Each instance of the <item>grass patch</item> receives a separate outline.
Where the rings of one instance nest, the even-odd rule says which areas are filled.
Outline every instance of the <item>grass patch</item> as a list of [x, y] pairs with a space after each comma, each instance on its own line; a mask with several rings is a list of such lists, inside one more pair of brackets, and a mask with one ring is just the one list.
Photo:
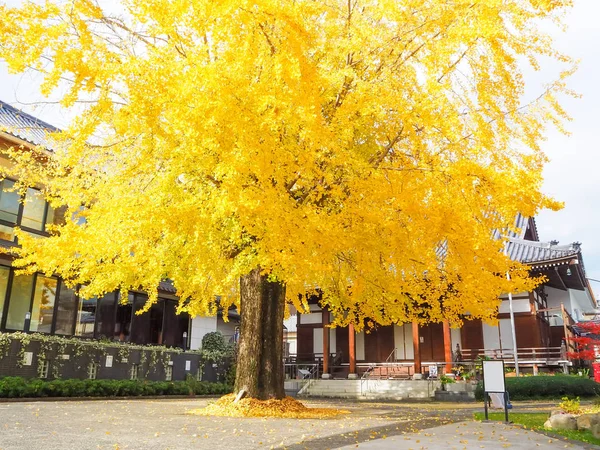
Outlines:
[[[549, 415], [548, 413], [513, 413], [509, 412], [509, 420], [515, 424], [521, 425], [528, 429], [535, 431], [543, 431], [550, 434], [559, 435], [575, 441], [583, 442], [596, 445], [600, 445], [600, 439], [594, 437], [590, 430], [579, 430], [575, 431], [567, 430], [545, 430], [543, 426]], [[503, 412], [499, 413], [489, 413], [489, 419], [493, 421], [504, 421], [505, 417]], [[485, 416], [483, 412], [476, 412], [474, 415], [475, 420], [484, 420]]]

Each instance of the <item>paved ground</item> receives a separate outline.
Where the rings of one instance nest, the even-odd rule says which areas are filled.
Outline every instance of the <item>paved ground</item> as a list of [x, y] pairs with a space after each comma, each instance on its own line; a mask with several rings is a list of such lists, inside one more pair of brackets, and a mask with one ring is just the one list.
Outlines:
[[[63, 450], [78, 449], [199, 449], [222, 450], [282, 448], [290, 450], [315, 450], [339, 448], [347, 446], [377, 450], [403, 448], [469, 448], [463, 441], [477, 444], [475, 448], [502, 448], [504, 443], [524, 443], [523, 436], [528, 435], [527, 447], [535, 447], [538, 438], [541, 448], [550, 448], [548, 437], [514, 428], [508, 429], [500, 425], [455, 424], [445, 428], [433, 427], [469, 420], [477, 405], [384, 403], [362, 403], [337, 401], [306, 401], [309, 406], [336, 407], [350, 410], [352, 414], [329, 420], [247, 419], [190, 416], [185, 411], [207, 405], [207, 399], [168, 400], [130, 400], [0, 403], [0, 450], [25, 449]], [[560, 448], [564, 448], [565, 442], [560, 442]], [[503, 435], [507, 442], [498, 437]]]
[[469, 421], [446, 425], [424, 430], [417, 433], [412, 433], [401, 436], [394, 436], [384, 439], [378, 439], [343, 447], [339, 450], [361, 449], [366, 450], [399, 450], [418, 449], [439, 450], [462, 449], [501, 449], [505, 448], [516, 449], [528, 449], [537, 448], [550, 450], [555, 449], [570, 449], [575, 450], [587, 448], [578, 445], [512, 426], [495, 423], [485, 423]]

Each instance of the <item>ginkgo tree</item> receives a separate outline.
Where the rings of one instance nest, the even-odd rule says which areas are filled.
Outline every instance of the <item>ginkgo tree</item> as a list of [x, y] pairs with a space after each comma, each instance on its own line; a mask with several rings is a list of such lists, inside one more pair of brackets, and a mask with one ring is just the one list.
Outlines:
[[[307, 294], [319, 290], [322, 306], [332, 311], [336, 325], [384, 324], [448, 320], [457, 326], [466, 312], [473, 318], [494, 320], [501, 292], [531, 290], [540, 280], [530, 278], [526, 268], [506, 258], [493, 230], [512, 230], [517, 213], [532, 216], [540, 209], [561, 206], [541, 193], [541, 170], [546, 159], [540, 147], [548, 122], [559, 126], [567, 118], [557, 101], [572, 66], [570, 59], [554, 50], [552, 40], [541, 31], [547, 21], [559, 21], [571, 2], [567, 0], [229, 0], [123, 0], [116, 13], [91, 0], [47, 1], [42, 4], [24, 3], [18, 8], [0, 7], [0, 56], [14, 73], [33, 70], [43, 73], [42, 95], [59, 95], [64, 108], [77, 107], [78, 115], [56, 139], [53, 153], [9, 151], [20, 186], [41, 185], [50, 204], [67, 207], [66, 220], [47, 240], [19, 235], [18, 265], [26, 271], [59, 275], [87, 296], [142, 288], [156, 302], [158, 282], [171, 279], [181, 300], [180, 309], [203, 316], [237, 304], [242, 316], [236, 387], [257, 398], [283, 397], [282, 323], [287, 303], [307, 311]], [[527, 103], [521, 67], [549, 58], [565, 63], [565, 71], [534, 100]]]

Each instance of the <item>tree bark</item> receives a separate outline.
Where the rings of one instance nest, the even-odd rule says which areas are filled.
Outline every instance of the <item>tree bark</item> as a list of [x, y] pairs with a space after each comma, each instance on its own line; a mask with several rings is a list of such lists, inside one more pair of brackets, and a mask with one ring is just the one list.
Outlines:
[[285, 286], [277, 282], [269, 282], [266, 276], [261, 275], [261, 271], [258, 267], [240, 279], [240, 293], [241, 315], [240, 338], [237, 359], [235, 391], [245, 390], [247, 396], [264, 400], [272, 398], [284, 399], [283, 332]]

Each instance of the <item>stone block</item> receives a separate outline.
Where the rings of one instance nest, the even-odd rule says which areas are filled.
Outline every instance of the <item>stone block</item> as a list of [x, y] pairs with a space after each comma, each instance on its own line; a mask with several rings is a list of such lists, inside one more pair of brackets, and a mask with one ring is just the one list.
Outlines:
[[596, 424], [600, 424], [600, 414], [582, 414], [577, 417], [577, 428], [580, 430], [587, 430], [591, 429], [592, 425]]
[[571, 414], [557, 414], [550, 416], [549, 421], [550, 429], [577, 430], [577, 419], [575, 415]]

